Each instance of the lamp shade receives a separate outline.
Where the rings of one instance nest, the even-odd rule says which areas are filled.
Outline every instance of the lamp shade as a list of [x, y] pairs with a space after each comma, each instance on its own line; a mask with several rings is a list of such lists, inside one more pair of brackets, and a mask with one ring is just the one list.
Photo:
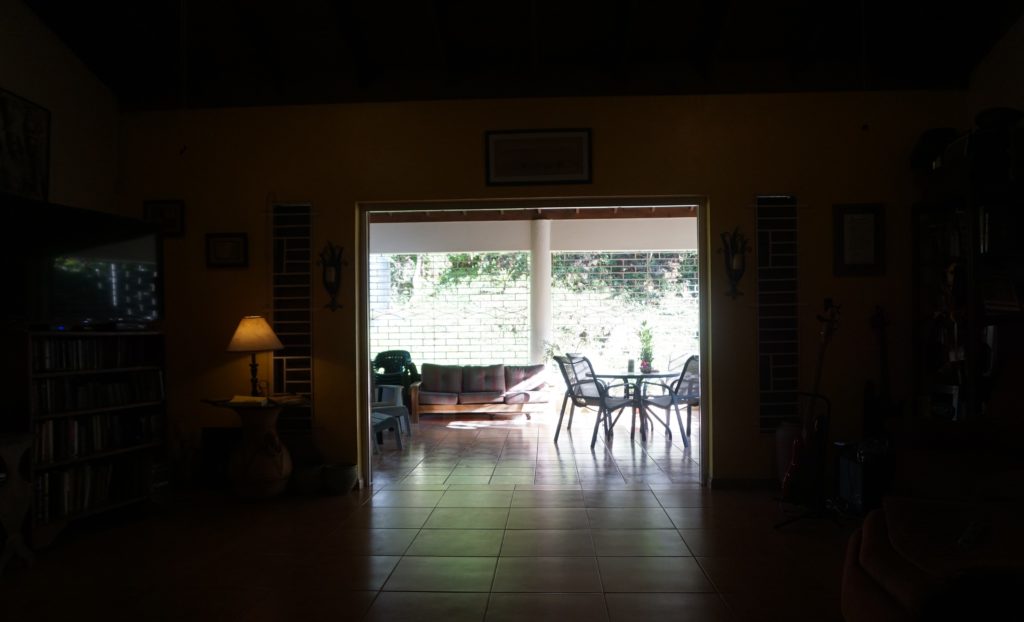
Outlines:
[[259, 352], [283, 349], [283, 345], [263, 316], [245, 316], [241, 320], [227, 348], [228, 352]]

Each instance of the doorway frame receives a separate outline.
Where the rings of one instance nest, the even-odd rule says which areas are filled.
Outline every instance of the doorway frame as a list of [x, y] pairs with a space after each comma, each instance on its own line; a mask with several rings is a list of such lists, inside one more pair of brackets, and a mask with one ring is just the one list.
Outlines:
[[654, 209], [694, 204], [697, 209], [698, 250], [699, 316], [700, 337], [699, 341], [701, 396], [700, 411], [701, 423], [700, 485], [708, 486], [713, 452], [710, 444], [713, 413], [710, 397], [712, 360], [709, 303], [709, 246], [711, 242], [709, 230], [709, 199], [700, 195], [646, 195], [616, 197], [577, 197], [466, 199], [410, 201], [357, 201], [355, 210], [358, 256], [356, 281], [358, 285], [356, 296], [358, 310], [356, 331], [358, 356], [356, 385], [360, 398], [357, 405], [357, 425], [359, 476], [361, 487], [372, 487], [372, 431], [369, 426], [370, 378], [369, 328], [370, 324], [369, 297], [369, 244], [370, 214], [381, 212], [445, 211], [464, 212], [483, 210], [515, 210], [555, 208], [597, 208], [620, 207], [633, 209], [647, 207]]

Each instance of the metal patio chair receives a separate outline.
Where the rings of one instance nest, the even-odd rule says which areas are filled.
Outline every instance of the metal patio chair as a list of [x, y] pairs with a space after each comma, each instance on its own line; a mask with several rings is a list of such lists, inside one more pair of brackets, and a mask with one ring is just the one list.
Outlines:
[[[685, 362], [679, 377], [669, 385], [658, 381], [645, 381], [641, 383], [641, 403], [643, 408], [647, 409], [654, 408], [665, 410], [665, 422], [670, 421], [671, 415], [670, 411], [674, 409], [685, 447], [690, 447], [690, 429], [692, 421], [692, 407], [700, 405], [700, 384], [699, 355], [692, 355]], [[686, 406], [687, 417], [685, 428], [682, 423], [681, 412], [681, 406]], [[652, 388], [661, 390], [661, 393], [650, 393]]]
[[[582, 407], [596, 408], [597, 412], [591, 444], [591, 448], [595, 447], [598, 430], [603, 423], [606, 435], [611, 435], [613, 427], [624, 409], [632, 405], [633, 401], [631, 397], [613, 396], [610, 391], [626, 384], [607, 384], [593, 377], [594, 372], [591, 362], [585, 357], [554, 356], [566, 383], [566, 396], [563, 400], [563, 409], [556, 429], [555, 442], [558, 440], [566, 399], [571, 400], [573, 407]], [[570, 411], [570, 428], [573, 411]], [[612, 413], [616, 413], [613, 419]]]

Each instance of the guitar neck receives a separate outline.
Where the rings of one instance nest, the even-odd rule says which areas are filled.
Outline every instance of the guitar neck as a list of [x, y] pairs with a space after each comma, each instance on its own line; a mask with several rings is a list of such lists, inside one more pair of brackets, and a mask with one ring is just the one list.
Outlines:
[[[811, 392], [815, 395], [819, 394], [826, 349], [838, 320], [838, 307], [833, 305], [830, 299], [826, 299], [824, 315], [818, 315], [818, 319], [821, 323], [820, 338], [817, 354], [816, 367]], [[810, 400], [807, 405], [807, 411], [804, 417], [805, 425], [809, 425], [814, 415], [814, 401]]]
[[879, 395], [883, 400], [887, 400], [890, 394], [889, 371], [888, 366], [886, 320], [884, 311], [881, 306], [877, 307], [871, 321], [872, 325], [875, 329], [879, 347]]

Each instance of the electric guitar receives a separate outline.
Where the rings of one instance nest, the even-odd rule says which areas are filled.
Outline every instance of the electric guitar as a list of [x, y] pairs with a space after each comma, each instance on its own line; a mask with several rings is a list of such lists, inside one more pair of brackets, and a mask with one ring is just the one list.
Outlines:
[[802, 434], [793, 441], [790, 462], [782, 481], [782, 498], [786, 501], [799, 501], [814, 493], [812, 489], [815, 470], [820, 468], [824, 457], [817, 454], [819, 444], [811, 442], [824, 434], [828, 422], [815, 414], [815, 407], [818, 399], [826, 348], [837, 328], [840, 308], [829, 298], [825, 298], [823, 313], [816, 315], [820, 324], [818, 352], [812, 390], [808, 396], [805, 412], [802, 417], [803, 424]]

